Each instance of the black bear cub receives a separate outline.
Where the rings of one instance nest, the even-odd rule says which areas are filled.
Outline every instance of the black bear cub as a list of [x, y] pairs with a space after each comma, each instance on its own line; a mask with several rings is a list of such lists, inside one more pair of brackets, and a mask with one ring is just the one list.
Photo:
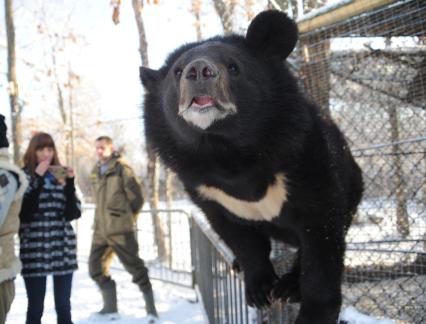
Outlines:
[[[293, 300], [302, 302], [296, 324], [329, 324], [337, 322], [341, 304], [341, 284], [345, 246], [345, 236], [362, 194], [362, 174], [354, 160], [343, 135], [331, 120], [322, 116], [319, 109], [300, 93], [295, 79], [289, 71], [284, 62], [295, 46], [298, 37], [297, 26], [284, 13], [277, 11], [266, 11], [259, 14], [250, 24], [245, 37], [236, 35], [214, 38], [184, 45], [173, 52], [158, 71], [141, 67], [140, 74], [145, 90], [144, 116], [146, 136], [166, 165], [177, 173], [194, 203], [202, 209], [214, 229], [235, 254], [237, 262], [244, 275], [247, 302], [256, 307], [265, 307], [275, 300]], [[270, 237], [298, 246], [297, 260], [290, 272], [278, 278], [270, 261]]]

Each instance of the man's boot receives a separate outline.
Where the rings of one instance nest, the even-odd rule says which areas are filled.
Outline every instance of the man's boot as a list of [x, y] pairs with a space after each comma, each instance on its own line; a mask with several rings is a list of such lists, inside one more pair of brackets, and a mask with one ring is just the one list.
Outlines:
[[155, 305], [154, 296], [153, 291], [151, 285], [147, 286], [149, 287], [145, 287], [141, 289], [142, 291], [145, 303], [145, 308], [148, 316], [150, 316], [152, 318], [158, 318], [158, 316]]
[[103, 307], [98, 313], [103, 315], [115, 313], [118, 313], [117, 306], [116, 285], [114, 280], [109, 280], [101, 287], [101, 291], [104, 305], [103, 306]]

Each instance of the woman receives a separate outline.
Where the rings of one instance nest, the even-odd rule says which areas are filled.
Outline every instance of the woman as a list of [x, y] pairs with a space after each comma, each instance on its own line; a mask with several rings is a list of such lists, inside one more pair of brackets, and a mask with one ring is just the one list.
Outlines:
[[[20, 238], [20, 256], [23, 266], [22, 271], [28, 299], [28, 303], [26, 324], [40, 324], [43, 312], [46, 287], [46, 279], [49, 274], [53, 275], [54, 298], [58, 324], [72, 324], [70, 301], [73, 272], [77, 269], [76, 246], [76, 238], [70, 221], [81, 216], [80, 203], [75, 194], [74, 179], [74, 171], [71, 167], [61, 168], [54, 142], [51, 136], [45, 133], [38, 133], [32, 137], [24, 157], [24, 170], [29, 180], [29, 186], [24, 196], [20, 215], [21, 223], [19, 234]], [[61, 170], [64, 172], [63, 177], [57, 172]]]

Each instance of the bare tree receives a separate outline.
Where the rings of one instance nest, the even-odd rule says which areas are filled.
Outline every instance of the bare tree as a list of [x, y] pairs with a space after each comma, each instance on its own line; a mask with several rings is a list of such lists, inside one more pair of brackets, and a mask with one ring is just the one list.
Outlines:
[[[151, 143], [146, 143], [148, 159], [148, 170], [147, 170], [149, 182], [150, 194], [150, 206], [152, 211], [152, 220], [155, 232], [155, 239], [157, 243], [158, 251], [158, 256], [160, 260], [165, 260], [168, 255], [164, 239], [165, 237], [163, 228], [158, 213], [157, 214], [159, 199], [159, 161]], [[148, 47], [142, 14], [142, 7], [143, 3], [138, 0], [132, 0], [132, 4], [134, 12], [136, 24], [137, 24], [139, 39], [139, 51], [141, 56], [142, 66], [149, 66], [148, 59]]]
[[295, 18], [295, 19], [300, 18], [304, 14], [309, 12], [315, 9], [319, 8], [327, 3], [327, 0], [268, 0], [268, 7], [281, 10], [286, 11], [289, 16]]
[[233, 15], [235, 7], [238, 2], [237, 0], [213, 0], [213, 2], [215, 9], [218, 14], [222, 24], [224, 33], [226, 35], [230, 35], [233, 31]]
[[[404, 237], [408, 236], [410, 232], [409, 216], [407, 210], [407, 200], [405, 191], [406, 187], [404, 180], [403, 168], [402, 167], [401, 155], [399, 151], [399, 146], [395, 144], [396, 145], [392, 145], [392, 152], [394, 156], [394, 160], [393, 160], [395, 171], [395, 184], [396, 206], [396, 218], [397, 229], [400, 234]], [[388, 106], [388, 111], [391, 134], [391, 142], [396, 143], [400, 141], [400, 137], [398, 111], [394, 103], [390, 102]]]
[[72, 97], [73, 86], [77, 84], [80, 77], [71, 71], [69, 53], [70, 50], [74, 44], [83, 44], [83, 37], [75, 34], [70, 26], [70, 17], [61, 20], [61, 24], [60, 28], [51, 28], [50, 20], [46, 16], [46, 12], [40, 8], [41, 17], [38, 26], [38, 31], [47, 42], [45, 50], [45, 57], [50, 59], [46, 63], [46, 71], [47, 77], [51, 79], [53, 87], [56, 93], [56, 100], [64, 131], [66, 148], [65, 151], [65, 158], [68, 165], [74, 166], [73, 159], [74, 154], [73, 150], [74, 146], [73, 131], [73, 120], [72, 112], [73, 108]]
[[7, 75], [9, 86], [9, 97], [11, 114], [12, 134], [13, 152], [13, 156], [15, 163], [18, 163], [20, 158], [20, 145], [22, 140], [21, 127], [21, 119], [22, 107], [19, 103], [19, 94], [16, 73], [16, 62], [15, 39], [15, 33], [13, 9], [13, 0], [5, 0], [5, 14], [7, 38], [8, 71]]
[[[394, 144], [392, 147], [392, 152], [394, 156], [395, 180], [396, 208], [396, 223], [398, 232], [404, 237], [408, 236], [410, 232], [409, 216], [407, 210], [406, 185], [404, 180], [404, 176], [401, 158], [398, 145]], [[395, 104], [396, 103], [389, 102], [387, 106], [387, 111], [388, 111], [391, 135], [391, 142], [396, 143], [400, 141], [399, 112]], [[392, 38], [388, 37], [385, 40], [386, 47], [390, 47]]]
[[195, 20], [194, 26], [195, 26], [197, 38], [198, 41], [202, 39], [201, 24], [201, 20], [200, 16], [202, 0], [192, 0], [191, 12], [194, 14]]
[[250, 21], [254, 18], [255, 14], [253, 10], [254, 2], [256, 1], [252, 0], [245, 0], [245, 8], [248, 22], [249, 21]]
[[[146, 144], [148, 159], [148, 165], [147, 169], [148, 177], [148, 193], [150, 205], [152, 212], [152, 220], [154, 227], [155, 242], [157, 242], [159, 260], [166, 260], [167, 254], [166, 245], [164, 239], [165, 235], [157, 210], [158, 210], [159, 196], [159, 162], [151, 143], [147, 142]], [[146, 34], [142, 14], [143, 5], [144, 5], [143, 1], [137, 0], [132, 0], [132, 4], [135, 20], [137, 26], [139, 38], [139, 50], [142, 66], [149, 66], [148, 55], [148, 44], [146, 38]], [[121, 0], [116, 0], [114, 5], [113, 20], [116, 25], [119, 21], [119, 9], [121, 4]], [[158, 3], [155, 0], [154, 4]]]

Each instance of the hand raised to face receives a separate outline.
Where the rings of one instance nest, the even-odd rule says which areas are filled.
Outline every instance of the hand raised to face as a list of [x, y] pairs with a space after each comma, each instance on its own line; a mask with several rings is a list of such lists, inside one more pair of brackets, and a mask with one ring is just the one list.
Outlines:
[[43, 160], [45, 161], [41, 161], [37, 166], [35, 170], [35, 173], [41, 176], [44, 176], [51, 162], [50, 160]]

